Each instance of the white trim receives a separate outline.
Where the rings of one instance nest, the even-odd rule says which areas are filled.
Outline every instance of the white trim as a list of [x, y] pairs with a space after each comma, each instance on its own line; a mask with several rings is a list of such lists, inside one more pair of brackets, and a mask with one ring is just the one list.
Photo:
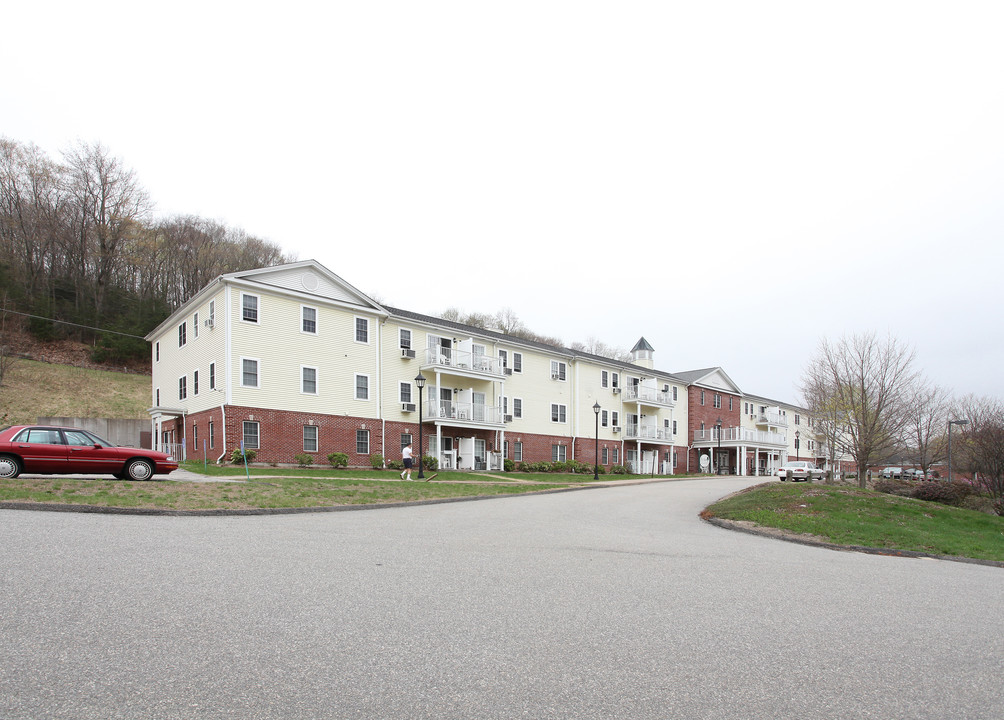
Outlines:
[[[300, 303], [299, 324], [299, 330], [301, 334], [311, 336], [319, 336], [320, 332], [320, 314], [319, 310], [316, 306]], [[314, 311], [314, 331], [310, 331], [304, 330], [304, 311], [308, 309]]]
[[[353, 399], [357, 401], [370, 402], [372, 401], [372, 390], [371, 375], [364, 373], [354, 373], [353, 378]], [[367, 397], [362, 399], [358, 394], [359, 390], [358, 380], [361, 376], [366, 378], [366, 385]]]
[[[319, 395], [320, 375], [320, 369], [316, 366], [306, 365], [300, 364], [300, 395], [317, 396]], [[308, 369], [313, 370], [314, 372], [314, 392], [308, 392], [304, 387], [304, 371]]]
[[[261, 389], [262, 385], [261, 366], [261, 362], [259, 358], [244, 356], [240, 356], [239, 361], [239, 387], [253, 389]], [[256, 363], [256, 371], [257, 385], [246, 385], [244, 382], [244, 372], [243, 365], [244, 361], [252, 361]]]
[[[238, 308], [240, 321], [247, 324], [261, 326], [262, 305], [260, 294], [242, 291], [240, 291], [239, 304]], [[244, 297], [252, 297], [256, 299], [255, 308], [256, 319], [252, 321], [244, 318]]]

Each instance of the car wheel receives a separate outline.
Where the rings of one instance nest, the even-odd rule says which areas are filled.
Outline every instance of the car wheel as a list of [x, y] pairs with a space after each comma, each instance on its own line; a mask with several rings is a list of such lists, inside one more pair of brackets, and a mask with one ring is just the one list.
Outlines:
[[21, 463], [16, 457], [3, 455], [5, 456], [0, 456], [0, 479], [12, 479], [17, 478], [22, 471]]
[[129, 479], [136, 481], [143, 481], [148, 480], [152, 477], [154, 468], [149, 461], [141, 459], [136, 459], [129, 462], [124, 470]]

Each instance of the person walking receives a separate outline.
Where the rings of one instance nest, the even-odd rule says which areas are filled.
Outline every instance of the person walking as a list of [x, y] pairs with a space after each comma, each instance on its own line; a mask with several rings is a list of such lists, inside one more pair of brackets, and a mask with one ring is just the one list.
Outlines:
[[401, 474], [402, 479], [409, 481], [411, 480], [411, 473], [413, 465], [412, 455], [413, 456], [412, 444], [410, 442], [402, 451], [404, 470]]

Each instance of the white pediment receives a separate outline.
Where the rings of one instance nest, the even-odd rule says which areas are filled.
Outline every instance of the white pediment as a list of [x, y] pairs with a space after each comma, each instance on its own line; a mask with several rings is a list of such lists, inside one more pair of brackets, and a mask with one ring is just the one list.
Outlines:
[[233, 278], [300, 294], [305, 294], [319, 299], [342, 304], [356, 305], [382, 311], [380, 305], [370, 298], [315, 261], [307, 261], [298, 263], [232, 274]]
[[738, 387], [721, 368], [715, 368], [698, 380], [695, 384], [711, 389], [720, 390], [728, 393], [737, 394], [742, 394]]

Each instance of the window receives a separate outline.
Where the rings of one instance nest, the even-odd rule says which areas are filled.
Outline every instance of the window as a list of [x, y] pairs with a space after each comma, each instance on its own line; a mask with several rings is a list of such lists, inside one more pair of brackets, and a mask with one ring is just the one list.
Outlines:
[[513, 398], [512, 402], [513, 416], [515, 418], [523, 418], [523, 402], [521, 398]]
[[503, 369], [508, 368], [508, 352], [505, 350], [498, 350], [498, 356], [500, 365]]
[[193, 374], [193, 385], [192, 389], [193, 391], [193, 395], [196, 396], [199, 394], [199, 371], [194, 369]]
[[522, 373], [522, 354], [518, 352], [513, 352], [513, 373]]
[[565, 462], [567, 455], [567, 446], [558, 444], [552, 446], [552, 462]]
[[304, 452], [315, 453], [318, 451], [318, 427], [314, 425], [308, 425], [303, 427], [303, 448]]
[[179, 379], [179, 384], [178, 386], [179, 390], [178, 394], [179, 400], [185, 400], [187, 397], [187, 376], [181, 376]]
[[198, 428], [198, 424], [194, 422], [192, 426], [193, 434], [193, 447], [197, 452], [199, 448]]
[[609, 449], [604, 446], [601, 451], [601, 464], [605, 465], [609, 465]]
[[209, 308], [209, 317], [208, 319], [210, 327], [214, 326], [215, 320], [215, 301], [210, 301]]
[[566, 379], [566, 364], [563, 362], [555, 361], [551, 361], [551, 378], [563, 381]]
[[713, 408], [719, 409], [722, 407], [721, 396], [719, 393], [713, 393]]
[[252, 295], [242, 294], [242, 320], [246, 322], [258, 324], [259, 320], [259, 297]]
[[615, 372], [616, 373], [611, 373], [611, 388], [620, 388], [619, 379], [619, 374]]
[[672, 389], [672, 398], [675, 403], [678, 399], [678, 390], [677, 386], [673, 386]]
[[794, 418], [794, 424], [796, 425], [800, 425], [800, 415], [795, 413]]
[[305, 394], [317, 395], [317, 368], [308, 366], [301, 366], [301, 392]]
[[355, 376], [355, 399], [360, 400], [369, 400], [369, 378], [367, 375], [357, 374]]
[[178, 346], [183, 347], [187, 344], [187, 322], [184, 322], [179, 325], [178, 330]]
[[412, 403], [412, 384], [409, 382], [400, 382], [399, 389], [400, 401], [403, 403]]
[[614, 426], [620, 426], [619, 419], [619, 411], [611, 411], [611, 424]]
[[160, 388], [157, 388], [155, 392], [155, 406], [159, 407], [160, 405]]
[[242, 434], [244, 449], [259, 449], [259, 423], [256, 421], [243, 421], [243, 434]]
[[672, 453], [672, 464], [673, 468], [677, 468], [678, 466], [678, 454], [675, 450]]
[[369, 448], [369, 430], [356, 430], [356, 453], [362, 455], [368, 455], [370, 451]]
[[411, 433], [402, 433], [400, 437], [400, 449], [402, 450], [413, 442]]
[[209, 367], [209, 377], [210, 389], [216, 389], [216, 382], [215, 363], [211, 363]]
[[733, 409], [733, 399], [730, 395], [729, 402], [729, 410], [732, 411]]
[[551, 404], [551, 421], [558, 423], [566, 423], [566, 415], [567, 409], [565, 405], [561, 404]]
[[356, 342], [365, 343], [369, 343], [369, 320], [366, 318], [357, 318], [355, 320], [355, 338]]
[[701, 389], [700, 396], [700, 405], [703, 406], [705, 405], [705, 391]]
[[159, 362], [160, 358], [160, 345], [159, 340], [155, 345], [155, 361]]
[[412, 345], [412, 334], [410, 330], [406, 329], [399, 329], [399, 345], [401, 349], [411, 349]]
[[197, 339], [199, 335], [199, 314], [197, 311], [193, 316], [193, 338]]
[[600, 425], [603, 427], [608, 427], [609, 414], [607, 410], [601, 410], [600, 419]]
[[612, 449], [612, 464], [619, 464], [619, 447], [615, 446]]
[[241, 362], [242, 366], [241, 386], [246, 387], [250, 387], [255, 388], [259, 387], [259, 364], [258, 360], [250, 358], [242, 358]]
[[605, 370], [601, 370], [601, 388], [609, 388], [609, 373]]
[[301, 306], [301, 332], [308, 334], [317, 334], [317, 312], [316, 308], [305, 306]]
[[210, 420], [208, 424], [209, 442], [209, 448], [212, 449], [215, 447], [215, 426], [214, 421]]
[[514, 453], [513, 460], [516, 462], [522, 462], [523, 458], [523, 444], [520, 440], [514, 443]]
[[673, 419], [672, 426], [672, 434], [677, 436], [678, 432], [678, 428], [677, 421]]

